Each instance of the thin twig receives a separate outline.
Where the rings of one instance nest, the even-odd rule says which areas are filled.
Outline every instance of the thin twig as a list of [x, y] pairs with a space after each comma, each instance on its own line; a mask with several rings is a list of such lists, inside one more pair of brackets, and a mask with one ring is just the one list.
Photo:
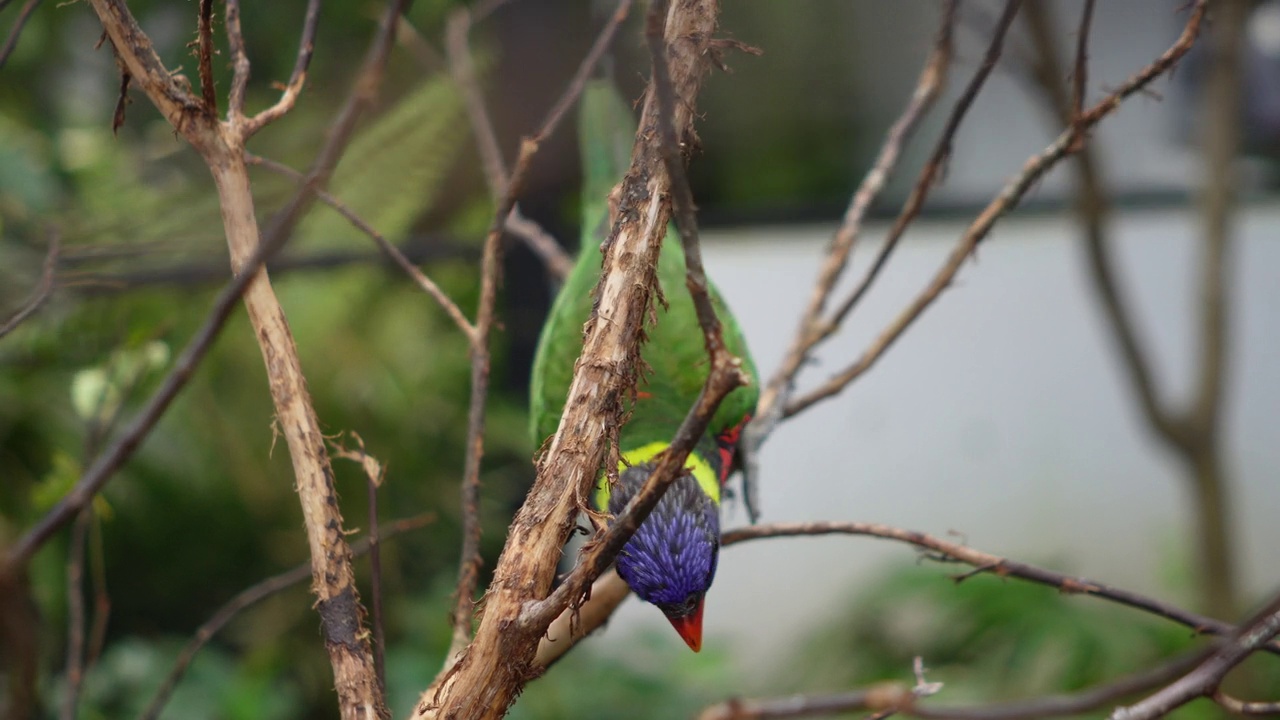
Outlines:
[[1143, 89], [1153, 80], [1166, 72], [1189, 51], [1199, 33], [1207, 7], [1207, 0], [1198, 0], [1184, 29], [1174, 44], [1159, 57], [1082, 115], [1079, 122], [1064, 132], [1050, 145], [1027, 161], [1020, 172], [1011, 180], [969, 226], [943, 265], [926, 287], [881, 333], [855, 362], [823, 384], [791, 402], [784, 411], [784, 417], [789, 417], [822, 400], [837, 394], [856, 378], [869, 369], [900, 336], [949, 285], [962, 265], [999, 218], [1016, 206], [1024, 194], [1050, 169], [1070, 153], [1079, 134], [1086, 131], [1119, 107], [1124, 100]]
[[919, 214], [930, 192], [940, 181], [951, 155], [954, 138], [964, 118], [1001, 57], [1004, 41], [1021, 5], [1021, 0], [1006, 0], [1006, 4], [997, 22], [983, 60], [953, 108], [941, 133], [933, 153], [918, 177], [917, 181], [889, 232], [879, 252], [862, 280], [828, 320], [820, 336], [824, 338], [834, 332], [869, 290], [887, 263], [906, 230]]
[[[242, 591], [228, 601], [200, 626], [178, 655], [174, 665], [141, 716], [141, 720], [153, 720], [159, 716], [173, 691], [185, 674], [195, 656], [213, 637], [242, 611], [272, 595], [302, 582], [312, 576], [310, 562], [298, 565], [287, 571], [266, 579]], [[395, 521], [382, 530], [379, 540], [388, 540], [403, 533], [423, 527], [435, 520], [433, 512]], [[365, 537], [351, 545], [352, 556], [359, 556], [371, 551], [377, 544], [372, 537]]]
[[[1073, 74], [1072, 123], [1082, 115], [1087, 98], [1088, 42], [1095, 4], [1095, 0], [1085, 0], [1080, 21], [1077, 32], [1077, 43]], [[1077, 134], [1082, 138], [1083, 132]]]
[[74, 524], [66, 569], [68, 626], [65, 674], [66, 685], [60, 716], [63, 720], [74, 720], [77, 716], [78, 701], [84, 677], [85, 639], [85, 628], [86, 624], [83, 581], [88, 527], [92, 517], [92, 508], [86, 508], [79, 513]]
[[213, 0], [199, 0], [198, 21], [198, 73], [201, 85], [202, 98], [206, 112], [211, 116], [218, 115], [216, 90], [214, 83], [212, 65], [213, 46], [212, 33], [212, 10]]
[[693, 301], [697, 318], [703, 332], [707, 352], [712, 365], [721, 361], [724, 350], [721, 325], [711, 301], [699, 244], [696, 208], [684, 165], [686, 161], [681, 149], [692, 150], [692, 138], [677, 138], [673, 118], [676, 97], [666, 57], [666, 45], [663, 38], [663, 26], [668, 0], [654, 0], [647, 15], [645, 34], [652, 64], [654, 93], [657, 107], [658, 146], [671, 188], [673, 215], [683, 249], [686, 266], [686, 284]]
[[[394, 262], [417, 283], [419, 287], [436, 301], [467, 338], [469, 343], [474, 343], [475, 330], [461, 310], [441, 288], [410, 261], [399, 248], [390, 242], [351, 208], [329, 192], [315, 187], [312, 191], [319, 200], [340, 214], [354, 227], [372, 239], [382, 252]], [[306, 182], [306, 177], [300, 172], [282, 163], [246, 152], [245, 159], [250, 164], [262, 167], [301, 183]]]
[[[769, 537], [821, 536], [835, 534], [870, 536], [907, 543], [930, 552], [929, 557], [942, 561], [963, 563], [975, 568], [975, 572], [965, 575], [961, 579], [973, 574], [990, 574], [1002, 577], [1014, 577], [1054, 588], [1064, 593], [1094, 596], [1176, 622], [1190, 628], [1198, 634], [1228, 636], [1236, 629], [1228, 623], [1192, 612], [1141, 594], [1081, 577], [1067, 575], [1005, 558], [934, 537], [928, 534], [881, 524], [846, 521], [817, 521], [759, 525], [731, 530], [723, 534], [721, 544], [726, 547], [741, 542]], [[1280, 656], [1280, 643], [1271, 643], [1264, 649]]]
[[449, 68], [455, 83], [462, 91], [464, 103], [480, 157], [491, 197], [500, 198], [506, 194], [509, 177], [495, 131], [482, 95], [469, 44], [469, 35], [472, 24], [470, 10], [464, 6], [451, 14], [447, 22], [446, 47]]
[[246, 118], [241, 124], [241, 142], [245, 141], [259, 130], [288, 113], [295, 105], [305, 83], [307, 73], [314, 51], [314, 45], [319, 18], [320, 0], [308, 0], [299, 47], [292, 74], [279, 99], [276, 104], [260, 112], [251, 118]]
[[310, 207], [317, 191], [325, 188], [345, 151], [360, 117], [373, 103], [381, 86], [395, 37], [395, 30], [399, 18], [405, 11], [412, 0], [388, 0], [372, 42], [345, 102], [326, 132], [326, 139], [307, 173], [305, 181], [285, 206], [274, 214], [263, 233], [263, 243], [270, 244], [290, 236], [301, 218]]
[[111, 601], [107, 586], [102, 519], [98, 513], [94, 513], [90, 530], [91, 534], [88, 540], [88, 547], [91, 554], [89, 563], [94, 591], [94, 600], [93, 622], [90, 630], [84, 667], [87, 675], [100, 657], [104, 646], [111, 608]]
[[244, 105], [251, 68], [247, 55], [240, 19], [241, 15], [239, 0], [225, 0], [225, 26], [228, 39], [228, 44], [232, 57], [233, 74], [228, 101], [228, 118], [232, 123], [244, 122]]
[[1261, 702], [1257, 701], [1245, 701], [1238, 699], [1219, 690], [1212, 695], [1213, 700], [1229, 712], [1240, 715], [1253, 716], [1280, 715], [1280, 701]]
[[472, 17], [466, 7], [455, 11], [449, 19], [447, 48], [451, 70], [465, 97], [468, 115], [476, 134], [490, 186], [497, 207], [486, 236], [481, 272], [481, 289], [471, 353], [472, 366], [467, 449], [463, 481], [460, 490], [463, 513], [463, 538], [458, 580], [452, 617], [453, 633], [449, 657], [453, 656], [470, 641], [473, 597], [479, 576], [481, 526], [479, 516], [479, 483], [490, 359], [488, 344], [496, 300], [502, 232], [516, 209], [515, 204], [540, 143], [552, 133], [585, 87], [586, 80], [611, 42], [632, 1], [622, 0], [610, 21], [601, 32], [559, 101], [554, 105], [535, 134], [522, 140], [518, 157], [510, 177], [506, 174], [471, 61], [468, 40]]
[[550, 236], [521, 214], [514, 202], [523, 184], [523, 176], [540, 145], [553, 133], [576, 102], [599, 61], [611, 46], [621, 25], [629, 13], [634, 0], [620, 0], [612, 15], [601, 30], [564, 91], [550, 109], [537, 130], [522, 141], [513, 174], [508, 176], [495, 131], [483, 101], [471, 56], [468, 41], [470, 27], [477, 19], [465, 8], [454, 12], [448, 24], [446, 46], [450, 69], [455, 81], [462, 90], [470, 123], [475, 134], [487, 184], [495, 201], [504, 197], [513, 198], [505, 228], [518, 236], [547, 263], [549, 268], [560, 278], [566, 277], [573, 262], [559, 245], [548, 241]]
[[548, 232], [537, 223], [523, 215], [517, 204], [506, 219], [505, 230], [522, 239], [530, 250], [540, 259], [555, 278], [562, 281], [567, 277], [573, 266], [573, 260]]
[[55, 285], [55, 275], [58, 264], [61, 238], [58, 230], [52, 230], [49, 235], [49, 243], [39, 283], [31, 296], [17, 312], [0, 327], [0, 338], [3, 338], [19, 326], [35, 312], [48, 298], [51, 294]]
[[[1123, 366], [1145, 417], [1158, 436], [1167, 441], [1181, 436], [1175, 417], [1160, 399], [1147, 354], [1138, 336], [1129, 303], [1123, 298], [1106, 229], [1111, 210], [1101, 170], [1092, 146], [1082, 143], [1076, 155], [1078, 182], [1077, 212], [1084, 227], [1084, 236], [1091, 281], [1103, 307], [1103, 316], [1118, 347]], [[1080, 113], [1072, 110], [1073, 100], [1062, 85], [1062, 74], [1053, 45], [1052, 26], [1049, 16], [1050, 7], [1042, 3], [1030, 3], [1024, 16], [1032, 36], [1032, 46], [1038, 50], [1032, 69], [1035, 83], [1051, 103], [1058, 122], [1072, 127]]]
[[1271, 640], [1280, 632], [1280, 594], [1248, 621], [1244, 623], [1219, 645], [1209, 658], [1181, 678], [1141, 701], [1128, 707], [1117, 708], [1110, 716], [1110, 720], [1148, 720], [1163, 717], [1175, 709], [1199, 697], [1212, 697], [1228, 672], [1254, 652], [1272, 646]]
[[790, 398], [797, 374], [809, 359], [817, 336], [815, 332], [835, 285], [847, 266], [849, 257], [858, 239], [866, 214], [883, 189], [898, 164], [902, 149], [945, 85], [953, 50], [953, 33], [958, 0], [948, 0], [943, 9], [942, 19], [933, 48], [920, 74], [910, 100], [886, 134], [876, 160], [859, 185], [832, 240], [804, 315], [785, 358], [762, 390], [753, 420], [744, 431], [741, 444], [746, 502], [754, 521], [759, 504], [755, 496], [758, 486], [758, 454], [760, 448], [781, 419], [783, 411]]
[[1146, 670], [1080, 692], [970, 707], [940, 707], [918, 704], [901, 683], [888, 683], [855, 692], [772, 699], [730, 700], [710, 707], [699, 716], [699, 720], [762, 720], [766, 718], [795, 718], [881, 708], [889, 709], [897, 714], [928, 720], [1032, 720], [1039, 718], [1079, 715], [1108, 706], [1123, 698], [1168, 682], [1205, 659], [1206, 651], [1198, 650]]
[[41, 0], [27, 0], [21, 9], [0, 52], [0, 69], [2, 69], [16, 47], [25, 25], [39, 4]]

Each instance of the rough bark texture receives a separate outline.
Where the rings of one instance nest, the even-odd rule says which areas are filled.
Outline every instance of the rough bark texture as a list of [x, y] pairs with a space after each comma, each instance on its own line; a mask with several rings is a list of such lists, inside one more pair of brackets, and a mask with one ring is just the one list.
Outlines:
[[[294, 340], [265, 270], [259, 268], [243, 296], [265, 363], [278, 426], [289, 447], [310, 548], [314, 590], [343, 720], [382, 718], [389, 716], [382, 699], [352, 568], [350, 548], [346, 542], [327, 452], [306, 387]], [[239, 272], [257, 254], [260, 238], [244, 156], [244, 141], [256, 130], [282, 112], [280, 104], [253, 118], [234, 111], [226, 122], [219, 122], [208, 105], [191, 95], [163, 65], [122, 0], [90, 0], [119, 58], [136, 82], [170, 123], [201, 154], [216, 182], [233, 271]]]
[[[621, 187], [618, 218], [606, 250], [602, 277], [596, 291], [597, 309], [586, 329], [585, 342], [559, 428], [543, 456], [535, 484], [513, 522], [486, 598], [481, 621], [473, 642], [458, 655], [422, 697], [413, 718], [502, 718], [527, 681], [539, 673], [533, 659], [547, 623], [521, 623], [520, 616], [525, 603], [547, 597], [561, 550], [575, 518], [610, 451], [629, 392], [633, 391], [643, 330], [652, 299], [657, 258], [670, 216], [669, 182], [656, 141], [656, 105], [651, 87], [647, 95], [631, 167]], [[679, 99], [673, 122], [687, 149], [696, 140], [692, 128], [696, 99], [719, 9], [716, 0], [683, 0], [670, 5], [664, 32], [673, 82]]]
[[[313, 589], [344, 719], [389, 717], [375, 682], [371, 652], [342, 521], [324, 439], [306, 387], [294, 339], [265, 269], [259, 269], [243, 298], [264, 359], [278, 426], [288, 445], [305, 522], [313, 570]], [[206, 155], [217, 186], [233, 271], [240, 272], [258, 248], [259, 235], [242, 147]]]

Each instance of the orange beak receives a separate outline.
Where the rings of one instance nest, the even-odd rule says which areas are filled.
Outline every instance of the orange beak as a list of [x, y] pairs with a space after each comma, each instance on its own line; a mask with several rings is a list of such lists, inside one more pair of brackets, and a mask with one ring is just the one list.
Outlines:
[[702, 624], [704, 601], [700, 600], [692, 612], [685, 616], [676, 618], [668, 617], [670, 623], [694, 652], [700, 652], [702, 637]]

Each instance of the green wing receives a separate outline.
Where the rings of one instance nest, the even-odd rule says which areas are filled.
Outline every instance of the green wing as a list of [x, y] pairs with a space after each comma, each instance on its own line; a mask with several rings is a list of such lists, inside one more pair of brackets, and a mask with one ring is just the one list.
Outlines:
[[[584, 90], [579, 133], [585, 168], [583, 208], [584, 241], [577, 262], [555, 302], [540, 338], [534, 364], [531, 394], [531, 434], [535, 444], [541, 445], [557, 428], [572, 377], [573, 367], [582, 347], [582, 330], [592, 311], [592, 291], [599, 280], [602, 258], [598, 247], [607, 233], [607, 196], [626, 170], [635, 129], [633, 113], [610, 83], [593, 80]], [[651, 370], [642, 381], [641, 396], [622, 435], [622, 451], [655, 441], [669, 441], [706, 381], [708, 362], [694, 307], [685, 285], [685, 264], [678, 234], [670, 228], [662, 248], [658, 277], [669, 306], [664, 313], [659, 307], [657, 326], [653, 327], [641, 355]], [[753, 384], [733, 391], [721, 405], [709, 428], [713, 436], [738, 425], [754, 410], [759, 391], [756, 370], [736, 321], [713, 285], [711, 295], [724, 329], [724, 339], [728, 349], [743, 360]]]

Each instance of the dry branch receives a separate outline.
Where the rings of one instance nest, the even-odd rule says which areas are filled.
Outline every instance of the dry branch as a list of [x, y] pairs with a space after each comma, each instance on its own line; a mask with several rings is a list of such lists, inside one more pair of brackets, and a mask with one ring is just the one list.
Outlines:
[[59, 260], [60, 246], [60, 233], [56, 230], [52, 230], [49, 235], [49, 242], [39, 282], [29, 299], [0, 327], [0, 338], [5, 337], [24, 322], [39, 309], [52, 293], [55, 285], [55, 276]]
[[1205, 657], [1206, 652], [1198, 651], [1174, 659], [1151, 669], [1132, 674], [1112, 682], [1071, 694], [1047, 696], [995, 704], [966, 707], [940, 707], [929, 704], [917, 704], [906, 686], [900, 683], [886, 683], [866, 690], [826, 695], [802, 695], [773, 699], [732, 699], [707, 708], [698, 720], [763, 720], [767, 718], [796, 718], [864, 710], [873, 710], [928, 720], [1034, 720], [1042, 718], [1080, 715], [1110, 705], [1123, 698], [1167, 682], [1193, 667]]
[[[620, 192], [621, 211], [606, 246], [603, 273], [596, 289], [597, 309], [586, 328], [585, 341], [558, 430], [541, 461], [534, 486], [512, 524], [487, 595], [480, 625], [473, 641], [425, 693], [413, 717], [473, 718], [500, 717], [536, 670], [532, 663], [539, 640], [555, 614], [547, 613], [534, 622], [520, 621], [526, 604], [547, 596], [561, 549], [616, 436], [626, 396], [634, 390], [642, 327], [649, 311], [657, 258], [670, 216], [669, 179], [650, 135], [643, 131], [638, 135], [631, 167]], [[664, 24], [672, 77], [678, 100], [673, 124], [683, 134], [691, 124], [719, 7], [713, 0], [677, 3]], [[640, 127], [654, 127], [657, 109], [650, 87]], [[528, 140], [520, 153], [532, 152]], [[510, 184], [518, 188], [517, 171]]]
[[[309, 1], [294, 71], [278, 103], [249, 119], [240, 112], [249, 70], [234, 0], [228, 12], [228, 32], [233, 52], [234, 77], [228, 122], [220, 124], [207, 104], [192, 97], [164, 66], [122, 0], [91, 0], [121, 64], [178, 132], [198, 151], [211, 171], [217, 189], [233, 271], [244, 280], [243, 298], [262, 353], [278, 423], [289, 447], [311, 555], [314, 591], [343, 718], [382, 718], [388, 715], [377, 678], [337, 499], [325, 444], [306, 386], [292, 334], [262, 264], [263, 248], [277, 248], [311, 196], [307, 190], [327, 178], [354, 123], [354, 113], [345, 123], [346, 110], [366, 104], [376, 90], [376, 83], [357, 86], [307, 182], [265, 241], [261, 242], [244, 156], [244, 144], [252, 134], [291, 109], [304, 84], [313, 49], [319, 1]], [[380, 78], [386, 54], [396, 22], [385, 17], [361, 78]], [[393, 1], [388, 12], [398, 14], [401, 6]]]
[[746, 503], [753, 520], [758, 512], [758, 474], [757, 459], [759, 449], [782, 418], [782, 412], [790, 398], [797, 375], [809, 359], [826, 304], [835, 285], [847, 266], [849, 257], [858, 239], [867, 213], [896, 168], [902, 149], [945, 85], [952, 55], [952, 42], [957, 0], [948, 0], [933, 48], [921, 72], [908, 104], [888, 131], [875, 161], [859, 185], [834, 236], [798, 330], [780, 366], [762, 390], [753, 421], [749, 423], [742, 438]]
[[[877, 523], [845, 521], [818, 521], [759, 525], [731, 530], [722, 535], [722, 546], [769, 537], [822, 536], [832, 534], [860, 535], [905, 542], [926, 551], [930, 559], [946, 562], [958, 562], [971, 566], [975, 570], [955, 578], [959, 581], [977, 574], [991, 574], [1001, 577], [1013, 577], [1052, 587], [1064, 593], [1094, 596], [1164, 618], [1183, 625], [1200, 634], [1225, 636], [1235, 632], [1235, 628], [1226, 622], [1188, 611], [1157, 599], [1082, 577], [1063, 574], [974, 549], [917, 531], [903, 529]], [[1269, 643], [1264, 649], [1280, 656], [1280, 643]]]
[[0, 49], [0, 70], [4, 67], [12, 53], [15, 49], [27, 22], [39, 4], [41, 0], [26, 0], [17, 17], [4, 44]]
[[[467, 338], [469, 343], [475, 343], [475, 330], [461, 310], [441, 288], [406, 257], [402, 251], [383, 236], [348, 205], [327, 191], [317, 188], [311, 190], [319, 200], [337, 212], [354, 227], [374, 241], [381, 251], [406, 273], [419, 287], [436, 301], [459, 329]], [[302, 173], [282, 163], [246, 152], [246, 161], [250, 164], [265, 168], [299, 183], [303, 183], [307, 180]]]
[[[496, 210], [486, 236], [482, 261], [480, 298], [471, 346], [471, 395], [469, 407], [467, 452], [461, 494], [464, 523], [459, 575], [452, 618], [453, 636], [449, 653], [449, 664], [470, 639], [474, 604], [473, 595], [479, 578], [481, 529], [478, 510], [480, 463], [483, 453], [484, 413], [490, 362], [488, 339], [493, 320], [503, 230], [511, 227], [514, 218], [518, 225], [532, 225], [518, 211], [516, 203], [535, 154], [545, 139], [551, 135], [580, 95], [588, 78], [609, 46], [630, 9], [631, 0], [622, 0], [581, 63], [574, 77], [534, 134], [523, 139], [513, 172], [507, 176], [471, 61], [468, 40], [472, 17], [466, 8], [455, 11], [448, 23], [448, 45], [451, 70], [465, 97], [468, 114], [479, 145]], [[561, 257], [557, 263], [564, 268], [570, 265], [567, 257]], [[533, 233], [525, 237], [541, 237], [546, 233]]]
[[965, 261], [1002, 215], [1013, 209], [1029, 189], [1046, 173], [1079, 145], [1079, 138], [1105, 117], [1116, 110], [1125, 99], [1141, 91], [1154, 80], [1166, 72], [1189, 51], [1198, 36], [1207, 8], [1207, 0], [1198, 0], [1192, 9], [1187, 23], [1175, 43], [1159, 57], [1081, 115], [1076, 122], [1040, 153], [1028, 159], [1021, 170], [998, 194], [968, 227], [947, 259], [924, 290], [888, 325], [855, 362], [816, 388], [790, 402], [784, 411], [784, 417], [789, 417], [822, 400], [839, 393], [852, 381], [871, 368], [882, 355], [949, 285]]
[[1117, 708], [1110, 716], [1110, 720], [1151, 720], [1165, 716], [1175, 709], [1197, 698], [1214, 696], [1227, 673], [1254, 652], [1272, 645], [1271, 641], [1280, 631], [1280, 596], [1276, 596], [1264, 608], [1217, 647], [1207, 660], [1179, 679], [1132, 706]]

